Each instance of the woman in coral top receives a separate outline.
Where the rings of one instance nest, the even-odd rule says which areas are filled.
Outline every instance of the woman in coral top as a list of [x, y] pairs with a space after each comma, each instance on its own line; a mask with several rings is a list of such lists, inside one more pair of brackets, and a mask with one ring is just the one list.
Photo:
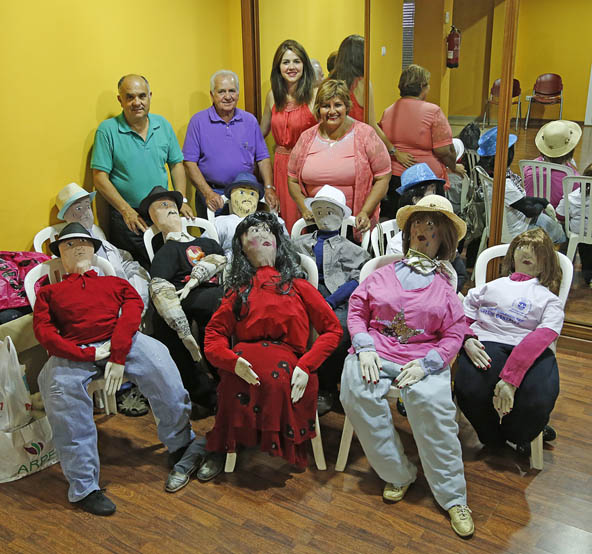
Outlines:
[[288, 193], [287, 172], [288, 161], [292, 149], [303, 131], [317, 124], [312, 112], [316, 90], [314, 86], [315, 74], [307, 53], [299, 43], [293, 40], [286, 40], [280, 44], [274, 56], [271, 74], [271, 89], [267, 95], [264, 111], [260, 126], [263, 135], [267, 137], [270, 128], [276, 145], [274, 156], [274, 186], [280, 202], [280, 212], [289, 232], [296, 220], [300, 218], [300, 211]]
[[346, 82], [330, 79], [323, 82], [317, 93], [314, 112], [319, 119], [319, 124], [303, 132], [292, 152], [288, 167], [288, 181], [290, 193], [297, 205], [303, 218], [312, 222], [313, 214], [304, 202], [307, 197], [313, 197], [326, 183], [341, 190], [345, 195], [347, 205], [355, 215], [357, 238], [378, 221], [378, 206], [387, 189], [390, 176], [390, 159], [386, 148], [372, 127], [348, 116], [352, 104]]
[[461, 174], [465, 172], [463, 164], [456, 164], [456, 155], [452, 139], [452, 132], [447, 119], [439, 106], [425, 101], [430, 89], [430, 72], [418, 65], [412, 64], [403, 70], [399, 81], [400, 99], [385, 110], [379, 124], [388, 139], [392, 142], [397, 153], [407, 153], [407, 158], [392, 156], [392, 176], [387, 197], [388, 208], [383, 207], [383, 215], [393, 218], [396, 211], [398, 198], [395, 189], [400, 186], [400, 176], [405, 169], [416, 163], [426, 162], [437, 177], [445, 180], [445, 189], [450, 188], [447, 170]]
[[[205, 353], [209, 361], [218, 368], [221, 380], [218, 389], [218, 408], [214, 429], [207, 434], [207, 450], [221, 453], [235, 452], [238, 445], [253, 446], [259, 443], [262, 450], [300, 466], [307, 466], [307, 441], [314, 436], [318, 387], [317, 368], [338, 345], [342, 332], [339, 322], [330, 306], [310, 283], [300, 277], [299, 258], [274, 214], [257, 212], [248, 216], [239, 223], [233, 239], [233, 260], [227, 281], [228, 291], [206, 328]], [[312, 347], [308, 347], [311, 324], [319, 334]]]

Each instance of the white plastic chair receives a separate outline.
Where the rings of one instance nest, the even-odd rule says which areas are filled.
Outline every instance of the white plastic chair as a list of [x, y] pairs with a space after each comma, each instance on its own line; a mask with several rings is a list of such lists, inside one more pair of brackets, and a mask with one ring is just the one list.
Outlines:
[[[34, 238], [33, 245], [35, 252], [44, 253], [43, 246], [46, 241], [53, 242], [58, 236], [61, 231], [68, 223], [60, 223], [46, 227], [38, 232]], [[106, 240], [105, 235], [101, 228], [96, 225], [93, 225], [93, 235], [101, 240]]]
[[[396, 221], [396, 219], [391, 219], [377, 224], [371, 232], [370, 239], [374, 256], [377, 257], [381, 256], [386, 250], [386, 246], [388, 243], [399, 231]], [[381, 240], [383, 246], [381, 254]]]
[[[51, 284], [59, 282], [62, 280], [64, 273], [64, 268], [60, 258], [54, 258], [36, 266], [27, 273], [24, 284], [27, 297], [32, 308], [34, 307], [36, 299], [35, 285], [38, 280], [47, 275]], [[115, 395], [107, 395], [105, 388], [105, 379], [101, 377], [92, 380], [87, 387], [88, 393], [92, 397], [94, 393], [100, 394], [102, 402], [106, 415], [117, 414], [117, 407]], [[100, 257], [95, 254], [92, 261], [92, 266], [99, 268], [104, 275], [115, 276], [115, 272], [110, 262], [105, 259]]]
[[[481, 183], [483, 194], [485, 209], [486, 222], [481, 241], [479, 246], [478, 255], [481, 254], [486, 247], [490, 232], [491, 206], [491, 201], [493, 189], [493, 178], [487, 174], [485, 170], [480, 166], [476, 166], [475, 170]], [[506, 243], [511, 242], [512, 238], [507, 228], [505, 202], [504, 207], [501, 242]]]
[[[510, 244], [501, 244], [488, 248], [481, 253], [476, 261], [474, 275], [476, 288], [486, 283], [486, 273], [488, 262], [495, 258], [505, 256]], [[562, 277], [558, 297], [564, 307], [567, 300], [573, 277], [573, 265], [567, 256], [558, 252], [556, 253], [562, 272]], [[543, 469], [543, 438], [542, 431], [531, 443], [530, 467], [539, 470]], [[556, 352], [556, 340], [551, 346], [552, 351]]]
[[[207, 232], [209, 238], [219, 241], [219, 237], [214, 224], [207, 220], [202, 218], [194, 218], [190, 219], [182, 217], [181, 219], [183, 232], [190, 228], [196, 227]], [[152, 261], [154, 257], [154, 252], [152, 244], [152, 241], [155, 236], [160, 233], [157, 226], [154, 224], [146, 230], [143, 236], [145, 247], [149, 257], [150, 261]]]
[[[477, 167], [480, 157], [476, 150], [466, 149], [465, 152], [465, 159], [466, 157], [468, 167], [467, 172], [471, 181], [473, 184], [474, 188], [477, 188], [479, 184], [475, 168]], [[463, 209], [462, 202], [462, 195], [461, 198], [461, 210]]]
[[[314, 223], [306, 222], [303, 218], [299, 218], [293, 225], [291, 233], [291, 239], [293, 240], [299, 237], [307, 226], [314, 225]], [[350, 226], [355, 228], [355, 216], [350, 216], [344, 219], [341, 228], [340, 233], [343, 237], [347, 237], [347, 231]], [[370, 242], [370, 231], [363, 233], [361, 247], [367, 250]]]
[[[207, 218], [210, 223], [214, 224], [215, 222], [215, 212], [207, 208]], [[222, 201], [223, 199], [224, 204], [228, 203], [229, 199], [225, 196], [221, 195]]]
[[[592, 203], [592, 177], [568, 176], [563, 179], [565, 226], [565, 232], [569, 240], [567, 252], [568, 259], [573, 262], [577, 245], [579, 243], [592, 244]], [[570, 218], [569, 195], [573, 190], [575, 183], [580, 183], [580, 192], [581, 196], [579, 230], [576, 233], [570, 229]]]
[[[322, 442], [321, 432], [318, 411], [315, 414], [315, 425], [316, 435], [311, 441], [315, 462], [318, 470], [325, 470], [327, 469]], [[308, 256], [300, 254], [301, 266], [307, 275], [307, 279], [316, 289], [318, 286], [318, 269], [314, 260]], [[237, 456], [236, 452], [226, 454], [225, 469], [223, 470], [227, 473], [232, 473], [235, 467]], [[316, 332], [311, 325], [311, 333], [309, 341], [312, 343], [316, 337]]]
[[525, 183], [524, 171], [529, 166], [532, 170], [533, 192], [531, 196], [545, 198], [549, 201], [551, 200], [552, 183], [551, 180], [551, 172], [554, 171], [562, 173], [566, 176], [575, 175], [575, 171], [569, 166], [541, 161], [531, 160], [520, 160], [519, 164], [522, 182]]
[[[343, 428], [338, 455], [335, 470], [338, 471], [344, 471], [347, 461], [350, 449], [354, 431], [353, 426], [347, 416], [345, 416]], [[360, 274], [360, 283], [374, 271], [395, 261], [400, 260], [403, 256], [400, 254], [386, 255], [374, 258], [368, 261], [362, 268]], [[400, 392], [398, 388], [391, 386], [387, 395], [388, 400], [395, 400], [400, 397]]]

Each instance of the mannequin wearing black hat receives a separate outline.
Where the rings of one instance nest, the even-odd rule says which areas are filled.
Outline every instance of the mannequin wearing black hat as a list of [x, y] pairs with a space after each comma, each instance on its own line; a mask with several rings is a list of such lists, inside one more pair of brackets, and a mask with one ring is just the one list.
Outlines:
[[118, 390], [125, 374], [149, 400], [158, 423], [158, 435], [171, 453], [185, 449], [194, 438], [189, 421], [190, 407], [189, 398], [167, 349], [159, 342], [138, 332], [144, 304], [139, 295], [126, 280], [113, 276], [98, 276], [91, 268], [92, 255], [101, 247], [101, 240], [94, 238], [81, 224], [73, 223], [66, 226], [49, 248], [61, 259], [67, 274], [63, 281], [42, 287], [39, 291], [34, 310], [34, 329], [36, 337], [51, 356], [37, 379], [64, 474], [70, 485], [68, 495], [70, 502], [95, 515], [110, 515], [116, 510], [115, 505], [99, 488], [99, 462], [96, 430], [94, 426], [92, 401], [87, 392], [87, 386], [93, 377], [104, 371], [108, 394]]
[[150, 193], [140, 204], [140, 213], [147, 213], [162, 233], [166, 243], [155, 253], [151, 268], [150, 296], [159, 315], [155, 321], [155, 336], [168, 346], [180, 372], [185, 386], [189, 392], [192, 400], [201, 405], [212, 409], [215, 404], [215, 387], [201, 366], [196, 367], [202, 360], [200, 347], [191, 332], [191, 321], [198, 325], [199, 338], [202, 345], [205, 326], [221, 300], [222, 290], [215, 276], [224, 269], [226, 261], [219, 243], [211, 239], [201, 237], [197, 238], [183, 231], [179, 210], [182, 204], [182, 197], [179, 193], [155, 186]]

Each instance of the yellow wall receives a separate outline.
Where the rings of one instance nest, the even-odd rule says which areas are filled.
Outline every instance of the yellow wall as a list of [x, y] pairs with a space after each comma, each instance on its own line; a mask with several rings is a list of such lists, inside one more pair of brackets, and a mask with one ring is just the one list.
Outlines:
[[240, 0], [220, 0], [216, 3], [199, 0], [146, 0], [139, 5], [112, 0], [93, 2], [74, 0], [32, 1], [25, 6], [14, 2], [1, 2], [0, 19], [4, 23], [0, 37], [3, 85], [0, 90], [0, 120], [2, 124], [0, 147], [3, 157], [1, 182], [4, 201], [0, 204], [1, 248], [8, 250], [26, 250], [32, 247], [33, 236], [42, 227], [55, 222], [55, 195], [66, 184], [74, 180], [91, 191], [92, 184], [88, 167], [95, 131], [100, 121], [121, 112], [116, 97], [116, 83], [122, 74], [139, 71], [149, 79], [153, 93], [151, 110], [164, 116], [172, 123], [181, 145], [190, 115], [209, 106], [209, 75], [221, 67], [232, 69], [242, 76]]
[[[374, 90], [375, 115], [378, 122], [384, 110], [399, 98], [398, 82], [402, 66], [402, 10], [403, 0], [372, 0], [371, 5], [370, 30], [370, 79]], [[382, 56], [381, 51], [382, 46], [386, 46], [386, 54]]]

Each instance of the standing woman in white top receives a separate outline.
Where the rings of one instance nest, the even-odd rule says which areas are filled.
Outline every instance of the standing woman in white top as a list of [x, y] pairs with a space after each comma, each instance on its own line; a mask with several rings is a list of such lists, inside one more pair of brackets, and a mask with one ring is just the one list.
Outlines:
[[555, 439], [555, 432], [547, 424], [559, 392], [559, 379], [558, 368], [554, 353], [549, 347], [559, 334], [563, 325], [564, 313], [562, 305], [556, 294], [559, 288], [561, 272], [552, 241], [542, 229], [536, 228], [523, 233], [512, 240], [504, 260], [509, 276], [500, 278], [470, 290], [464, 301], [465, 314], [470, 324], [470, 332], [459, 355], [459, 366], [455, 378], [455, 391], [459, 407], [474, 427], [482, 443], [489, 446], [503, 446], [507, 440], [518, 445], [522, 453], [529, 454], [531, 441], [542, 431], [544, 440]]

